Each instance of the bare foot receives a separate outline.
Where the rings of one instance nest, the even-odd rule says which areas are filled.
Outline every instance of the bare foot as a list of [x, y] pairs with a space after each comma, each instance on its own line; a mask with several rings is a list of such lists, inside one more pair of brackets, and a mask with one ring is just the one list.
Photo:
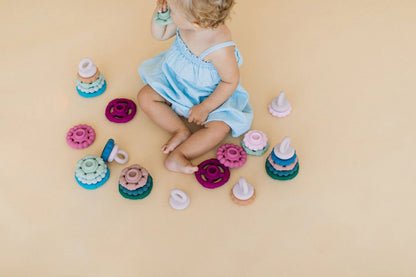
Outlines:
[[165, 161], [165, 167], [170, 170], [175, 172], [179, 172], [187, 174], [191, 174], [197, 171], [198, 171], [198, 167], [191, 164], [191, 162], [185, 158], [185, 156], [181, 153], [177, 151], [175, 151], [168, 156]]
[[165, 145], [163, 145], [161, 149], [164, 154], [168, 154], [170, 153], [178, 146], [184, 141], [191, 135], [191, 133], [188, 129], [184, 129], [174, 133], [173, 135]]

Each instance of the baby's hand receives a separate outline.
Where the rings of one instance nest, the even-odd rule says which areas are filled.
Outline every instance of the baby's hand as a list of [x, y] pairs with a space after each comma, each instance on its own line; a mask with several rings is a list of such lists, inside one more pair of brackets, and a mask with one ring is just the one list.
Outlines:
[[209, 114], [209, 110], [205, 108], [205, 107], [202, 103], [192, 107], [189, 111], [189, 115], [188, 122], [193, 122], [199, 125], [203, 125], [207, 118]]
[[157, 0], [157, 10], [160, 12], [166, 12], [167, 8], [167, 0]]

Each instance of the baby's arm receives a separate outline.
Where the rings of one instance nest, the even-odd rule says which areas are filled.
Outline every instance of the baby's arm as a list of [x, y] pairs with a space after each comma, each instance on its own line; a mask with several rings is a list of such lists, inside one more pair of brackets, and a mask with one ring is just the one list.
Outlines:
[[217, 70], [221, 79], [221, 81], [212, 94], [201, 103], [192, 107], [188, 121], [201, 125], [206, 121], [209, 113], [217, 108], [225, 102], [234, 92], [239, 84], [240, 76], [238, 64], [235, 56], [234, 47], [227, 47], [218, 50], [209, 55], [211, 61]]
[[170, 38], [176, 34], [176, 31], [177, 27], [174, 23], [167, 25], [161, 26], [156, 23], [153, 19], [154, 15], [158, 12], [165, 12], [167, 8], [166, 0], [157, 0], [157, 5], [154, 12], [152, 17], [151, 28], [151, 32], [154, 38], [158, 40], [166, 40]]

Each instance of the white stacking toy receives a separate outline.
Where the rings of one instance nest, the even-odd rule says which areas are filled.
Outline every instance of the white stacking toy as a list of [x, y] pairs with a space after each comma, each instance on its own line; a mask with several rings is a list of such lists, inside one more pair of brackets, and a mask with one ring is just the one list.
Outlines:
[[111, 162], [115, 160], [116, 162], [120, 164], [124, 164], [128, 162], [129, 157], [127, 153], [125, 151], [121, 150], [119, 150], [119, 147], [116, 143], [109, 157], [108, 158], [108, 162]]
[[253, 202], [256, 196], [255, 190], [253, 186], [246, 181], [244, 177], [240, 177], [238, 183], [234, 185], [234, 186], [231, 191], [231, 196], [234, 202], [240, 205], [247, 205]]
[[81, 77], [85, 78], [89, 78], [95, 75], [97, 71], [97, 68], [94, 64], [91, 58], [85, 58], [81, 60], [79, 64], [79, 68], [78, 72]]
[[283, 117], [287, 116], [291, 112], [292, 108], [290, 103], [285, 96], [285, 92], [281, 91], [278, 97], [274, 98], [269, 105], [269, 111], [273, 116], [278, 117]]
[[290, 137], [285, 137], [281, 143], [276, 145], [274, 148], [274, 152], [277, 157], [283, 160], [285, 160], [289, 159], [294, 156], [295, 152], [294, 148], [290, 145]]
[[115, 161], [120, 164], [124, 164], [128, 162], [129, 158], [128, 154], [124, 151], [119, 149], [119, 147], [117, 143], [116, 145], [113, 139], [109, 139], [106, 144], [102, 152], [101, 157], [106, 162], [110, 162]]
[[265, 168], [268, 175], [272, 178], [278, 180], [290, 180], [297, 176], [299, 169], [299, 160], [295, 150], [290, 143], [290, 137], [285, 137], [282, 142], [276, 145], [271, 152], [266, 161]]
[[170, 194], [169, 202], [172, 208], [178, 210], [182, 210], [188, 207], [190, 203], [190, 197], [184, 192], [178, 189], [175, 189], [171, 191], [171, 196]]

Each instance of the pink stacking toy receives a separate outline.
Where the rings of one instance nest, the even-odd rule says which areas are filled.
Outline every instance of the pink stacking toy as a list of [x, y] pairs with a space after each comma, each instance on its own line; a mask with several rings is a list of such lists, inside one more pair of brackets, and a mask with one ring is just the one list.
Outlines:
[[256, 151], [263, 150], [267, 145], [268, 141], [267, 136], [262, 132], [257, 130], [253, 130], [246, 133], [243, 140], [245, 146], [251, 150]]
[[283, 117], [288, 116], [292, 109], [290, 102], [285, 98], [285, 93], [283, 90], [279, 95], [279, 96], [273, 99], [268, 107], [271, 114], [276, 117]]
[[216, 155], [218, 160], [227, 167], [232, 168], [236, 168], [240, 167], [245, 164], [245, 163], [247, 159], [247, 155], [245, 151], [240, 146], [233, 144], [225, 144], [218, 148]]
[[70, 129], [67, 133], [66, 139], [68, 144], [69, 145], [74, 148], [78, 149], [82, 149], [87, 147], [93, 143], [95, 139], [96, 135], [94, 129], [87, 125], [83, 124], [81, 125], [77, 125]]
[[119, 184], [127, 189], [131, 191], [142, 187], [146, 185], [148, 178], [149, 174], [147, 170], [139, 165], [136, 164], [126, 168], [122, 170], [119, 180]]

